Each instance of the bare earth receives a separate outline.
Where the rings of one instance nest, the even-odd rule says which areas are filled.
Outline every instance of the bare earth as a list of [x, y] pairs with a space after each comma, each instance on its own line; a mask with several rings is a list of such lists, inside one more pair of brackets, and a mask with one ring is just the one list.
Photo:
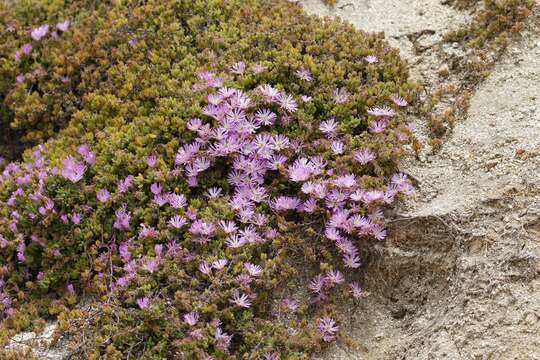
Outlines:
[[[422, 154], [421, 161], [411, 160], [404, 169], [418, 181], [418, 194], [399, 210], [391, 227], [392, 238], [377, 248], [378, 254], [371, 256], [365, 271], [365, 290], [371, 294], [349, 311], [342, 326], [345, 339], [329, 350], [324, 359], [540, 359], [540, 33], [536, 17], [520, 41], [511, 47], [487, 80], [476, 89], [467, 117], [458, 124], [437, 155]], [[466, 23], [470, 16], [443, 5], [441, 0], [341, 0], [335, 8], [328, 8], [318, 0], [304, 0], [303, 5], [310, 14], [340, 16], [364, 31], [384, 31], [391, 44], [399, 48], [412, 65], [412, 76], [430, 88], [438, 81], [435, 75], [444, 62], [431, 48], [445, 32]], [[444, 51], [451, 58], [463, 56], [456, 46], [446, 46]], [[420, 119], [416, 119], [421, 137], [424, 125]]]

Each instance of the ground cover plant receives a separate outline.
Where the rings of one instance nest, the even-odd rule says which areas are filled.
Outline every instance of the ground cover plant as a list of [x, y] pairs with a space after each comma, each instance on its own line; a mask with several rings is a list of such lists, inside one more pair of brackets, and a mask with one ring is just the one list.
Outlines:
[[[294, 359], [309, 358], [314, 351], [339, 337], [339, 319], [332, 314], [332, 302], [345, 294], [358, 299], [362, 294], [359, 278], [362, 248], [385, 238], [384, 209], [412, 190], [407, 177], [396, 168], [413, 136], [402, 115], [417, 90], [396, 50], [390, 49], [380, 35], [364, 34], [341, 22], [307, 17], [295, 3], [263, 0], [76, 2], [24, 1], [2, 5], [2, 87], [2, 122], [22, 132], [25, 141], [38, 143], [26, 151], [21, 162], [0, 162], [0, 330], [8, 335], [26, 327], [40, 328], [39, 317], [59, 317], [62, 332], [79, 336], [74, 358], [106, 358]], [[75, 304], [90, 299], [98, 303], [89, 316]]]
[[[453, 0], [448, 3], [461, 10], [469, 10], [473, 15], [472, 21], [458, 30], [446, 33], [441, 45], [445, 43], [458, 43], [465, 53], [463, 66], [456, 66], [450, 71], [462, 73], [459, 87], [441, 87], [435, 91], [425, 103], [422, 110], [427, 120], [427, 124], [431, 134], [431, 144], [434, 151], [440, 149], [443, 139], [452, 131], [457, 118], [465, 116], [468, 109], [471, 91], [475, 87], [488, 76], [491, 70], [513, 39], [517, 38], [525, 28], [531, 15], [538, 18], [532, 13], [537, 1], [531, 0], [486, 0], [482, 1], [464, 0]], [[441, 99], [446, 98], [455, 98], [454, 104], [439, 115], [434, 114], [434, 109]], [[448, 69], [438, 74], [443, 77], [448, 77]]]

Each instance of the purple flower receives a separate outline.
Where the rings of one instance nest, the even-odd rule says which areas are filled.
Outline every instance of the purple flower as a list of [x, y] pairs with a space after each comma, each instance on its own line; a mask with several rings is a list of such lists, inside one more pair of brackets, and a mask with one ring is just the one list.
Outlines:
[[143, 266], [145, 270], [151, 273], [155, 272], [158, 268], [160, 264], [160, 263], [159, 259], [153, 259], [145, 262]]
[[279, 93], [280, 95], [279, 90], [276, 89], [270, 85], [266, 84], [258, 87], [258, 89], [261, 93], [265, 99], [265, 101], [269, 103], [273, 102], [277, 100]]
[[191, 326], [192, 326], [196, 325], [199, 320], [200, 316], [199, 313], [195, 312], [189, 312], [191, 313], [184, 314], [183, 318], [185, 323]]
[[378, 62], [378, 58], [376, 56], [372, 55], [369, 55], [364, 58], [368, 63], [373, 64]]
[[331, 145], [331, 149], [334, 154], [337, 155], [343, 154], [344, 150], [344, 145], [342, 142], [338, 141], [333, 141]]
[[270, 205], [274, 210], [279, 211], [294, 210], [298, 208], [300, 204], [300, 200], [298, 198], [285, 196], [280, 196], [271, 201], [270, 200]]
[[187, 224], [187, 219], [179, 215], [174, 215], [168, 222], [168, 224], [174, 228], [179, 229], [183, 227], [183, 226]]
[[212, 271], [212, 266], [208, 263], [205, 261], [204, 261], [199, 264], [199, 271], [206, 275], [210, 275]]
[[102, 189], [97, 192], [96, 196], [98, 200], [98, 201], [103, 202], [101, 203], [107, 202], [110, 197], [110, 194], [108, 190], [106, 189]]
[[295, 73], [298, 78], [309, 82], [313, 80], [313, 78], [310, 71], [306, 69], [303, 67], [302, 67], [295, 72]]
[[261, 275], [263, 271], [263, 269], [261, 266], [252, 264], [250, 263], [245, 263], [244, 266], [250, 275], [254, 277], [257, 277]]
[[116, 218], [114, 224], [114, 228], [120, 230], [129, 230], [131, 217], [131, 213], [127, 211], [127, 205], [125, 204], [115, 212]]
[[39, 41], [40, 40], [48, 33], [49, 29], [49, 25], [43, 25], [41, 26], [36, 28], [31, 31], [31, 36], [35, 41]]
[[341, 104], [347, 102], [350, 97], [350, 95], [346, 89], [342, 88], [337, 88], [339, 89], [334, 90], [333, 94], [333, 98], [334, 100], [337, 104]]
[[216, 347], [220, 350], [224, 352], [228, 352], [229, 351], [230, 343], [232, 339], [232, 335], [229, 335], [221, 330], [221, 328], [217, 327], [215, 331]]
[[77, 162], [73, 157], [69, 156], [63, 161], [63, 168], [60, 174], [65, 178], [75, 183], [81, 180], [86, 170], [86, 166], [83, 163]]
[[245, 72], [246, 64], [243, 62], [237, 62], [231, 66], [231, 72], [235, 74], [241, 75]]
[[124, 179], [119, 181], [118, 184], [118, 191], [121, 193], [123, 193], [127, 192], [132, 185], [134, 178], [131, 174]]
[[383, 120], [380, 120], [373, 123], [369, 126], [369, 130], [373, 133], [379, 133], [383, 132], [386, 128], [387, 126], [387, 122]]
[[408, 106], [408, 102], [402, 97], [398, 95], [393, 95], [389, 97], [397, 106], [404, 107]]
[[318, 294], [322, 292], [324, 288], [325, 284], [325, 278], [322, 274], [318, 274], [309, 284], [309, 288], [313, 293]]
[[375, 107], [368, 109], [367, 113], [374, 116], [379, 117], [391, 117], [395, 116], [396, 112], [392, 109], [386, 106], [382, 106], [384, 107]]
[[329, 342], [335, 340], [336, 335], [339, 330], [339, 327], [338, 327], [333, 319], [328, 317], [324, 317], [317, 320], [319, 333], [320, 333], [324, 341]]
[[155, 195], [158, 195], [162, 193], [163, 189], [162, 185], [161, 185], [157, 183], [153, 183], [150, 187], [150, 191]]
[[19, 84], [20, 83], [24, 82], [25, 78], [25, 75], [23, 74], [19, 74], [16, 76], [16, 80]]
[[293, 312], [295, 312], [298, 310], [300, 303], [296, 300], [290, 298], [287, 298], [283, 299], [283, 305], [289, 310]]
[[319, 130], [325, 134], [333, 134], [335, 133], [337, 128], [337, 124], [334, 118], [329, 118], [331, 119], [326, 120], [320, 123]]
[[201, 220], [195, 220], [192, 224], [189, 230], [190, 234], [197, 235], [207, 237], [212, 235], [215, 231], [215, 227], [212, 223]]
[[349, 284], [350, 289], [352, 296], [356, 299], [360, 299], [364, 295], [362, 290], [360, 286], [355, 282]]
[[173, 208], [178, 209], [184, 208], [187, 204], [187, 202], [186, 198], [183, 194], [177, 195], [179, 194], [170, 193], [172, 194], [168, 194], [167, 199], [168, 197], [168, 202]]
[[56, 28], [61, 31], [63, 32], [67, 31], [71, 24], [70, 20], [64, 20], [66, 21], [59, 22], [57, 23]]
[[268, 352], [264, 354], [263, 355], [263, 359], [261, 360], [280, 360], [280, 355], [278, 353], [272, 352]]
[[337, 270], [332, 270], [327, 272], [325, 278], [325, 282], [329, 284], [338, 284], [343, 283], [345, 279], [344, 278], [341, 272]]
[[70, 217], [72, 222], [76, 225], [80, 224], [81, 219], [82, 217], [80, 213], [74, 212], [70, 215]]
[[296, 111], [298, 107], [296, 102], [292, 96], [283, 92], [278, 95], [276, 100], [280, 107], [284, 110], [288, 112], [294, 112]]
[[32, 48], [32, 44], [28, 43], [26, 44], [24, 44], [21, 49], [22, 51], [25, 55], [29, 55], [32, 51], [33, 47]]
[[343, 259], [344, 262], [346, 267], [352, 268], [355, 269], [360, 267], [361, 266], [361, 262], [359, 257], [357, 255], [346, 253], [348, 254], [344, 254]]
[[229, 301], [233, 304], [239, 307], [246, 308], [250, 308], [251, 306], [251, 302], [249, 297], [245, 294], [241, 294], [237, 291]]
[[74, 287], [73, 284], [69, 283], [67, 286], [67, 290], [70, 295], [74, 295], [75, 293]]
[[144, 224], [140, 224], [139, 234], [139, 238], [143, 238], [141, 239], [148, 238], [155, 238], [159, 235], [157, 231], [152, 227], [148, 227]]
[[251, 69], [252, 69], [253, 74], [256, 75], [265, 71], [266, 71], [267, 67], [261, 64], [254, 64]]
[[84, 144], [80, 146], [79, 145], [78, 152], [81, 156], [83, 156], [84, 161], [89, 164], [92, 165], [95, 163], [96, 159], [96, 157], [94, 153], [90, 151], [90, 148], [85, 144]]
[[354, 154], [354, 159], [360, 163], [360, 164], [365, 165], [370, 162], [376, 159], [376, 155], [368, 149], [363, 149], [356, 151]]
[[151, 155], [147, 157], [147, 162], [146, 160], [147, 165], [151, 168], [154, 168], [156, 166], [157, 162], [158, 159], [156, 155]]
[[213, 269], [220, 270], [222, 270], [228, 263], [229, 262], [225, 259], [220, 259], [215, 261], [211, 263], [211, 265]]
[[140, 309], [144, 309], [148, 307], [150, 304], [150, 299], [148, 297], [144, 297], [136, 300], [136, 302]]
[[214, 199], [218, 198], [221, 194], [222, 193], [222, 189], [217, 187], [213, 187], [209, 189], [208, 188], [207, 195], [210, 199]]
[[228, 236], [225, 242], [228, 248], [239, 248], [245, 245], [247, 243], [246, 242], [243, 237], [238, 236], [240, 235], [235, 234]]

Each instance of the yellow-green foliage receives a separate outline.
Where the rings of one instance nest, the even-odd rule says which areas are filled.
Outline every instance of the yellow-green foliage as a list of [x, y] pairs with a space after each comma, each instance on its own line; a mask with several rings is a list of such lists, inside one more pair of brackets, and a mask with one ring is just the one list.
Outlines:
[[[230, 293], [221, 293], [222, 278], [202, 285], [195, 266], [167, 260], [159, 271], [137, 277], [134, 285], [113, 295], [101, 272], [113, 264], [121, 266], [117, 258], [107, 258], [112, 242], [127, 241], [136, 231], [117, 239], [113, 229], [114, 207], [96, 202], [95, 189], [114, 188], [119, 180], [133, 174], [135, 190], [123, 199], [139, 223], [153, 224], [165, 232], [171, 211], [157, 209], [146, 191], [151, 183], [168, 181], [169, 191], [188, 191], [185, 181], [171, 180], [168, 174], [178, 147], [193, 140], [194, 134], [186, 129], [187, 120], [200, 115], [206, 93], [193, 91], [197, 71], [212, 70], [220, 74], [238, 61], [267, 66], [267, 72], [226, 79], [229, 85], [248, 91], [268, 82], [295, 96], [310, 95], [314, 99], [295, 113], [293, 124], [278, 130], [289, 137], [309, 143], [321, 120], [336, 117], [349, 145], [367, 147], [378, 153], [377, 161], [360, 175], [366, 188], [381, 186], [387, 176], [394, 173], [406, 141], [391, 134], [372, 141], [367, 135], [367, 108], [388, 104], [389, 95], [398, 94], [412, 101], [416, 87], [409, 82], [406, 65], [381, 37], [356, 31], [348, 24], [305, 16], [299, 7], [284, 0], [208, 0], [40, 1], [0, 5], [1, 25], [16, 24], [15, 33], [2, 33], [0, 93], [2, 100], [2, 121], [23, 132], [25, 141], [38, 142], [48, 139], [43, 150], [46, 159], [57, 165], [82, 144], [88, 144], [98, 157], [79, 185], [51, 176], [45, 186], [58, 211], [84, 210], [85, 205], [96, 209], [76, 227], [45, 218], [45, 227], [23, 220], [18, 230], [46, 241], [46, 246], [29, 243], [24, 266], [16, 260], [15, 238], [0, 254], [0, 262], [10, 265], [7, 283], [16, 309], [33, 302], [41, 315], [57, 315], [76, 300], [75, 295], [66, 295], [66, 284], [71, 282], [105, 302], [86, 324], [91, 324], [77, 357], [84, 358], [163, 358], [200, 358], [204, 352], [219, 358], [260, 358], [265, 351], [279, 351], [285, 360], [306, 358], [318, 347], [313, 330], [301, 320], [285, 325], [270, 318], [272, 300], [293, 273], [288, 256], [331, 264], [333, 254], [310, 227], [296, 229], [293, 220], [277, 216], [275, 224], [287, 234], [258, 249], [240, 250], [234, 257], [245, 260], [255, 259], [273, 270], [261, 281], [259, 297], [252, 309], [239, 312], [226, 307]], [[188, 339], [181, 315], [195, 305], [207, 319], [220, 318], [235, 328], [233, 356], [213, 348], [206, 337], [195, 344]], [[53, 23], [68, 18], [73, 22], [72, 28], [57, 40], [47, 39], [37, 44], [31, 58], [19, 63], [13, 60], [13, 53], [29, 39], [28, 30], [45, 22]], [[224, 200], [209, 201], [194, 190], [189, 206], [206, 219], [215, 220], [232, 216]], [[23, 327], [29, 324], [28, 314], [21, 310], [4, 323], [6, 327]], [[134, 256], [155, 255], [152, 239], [134, 244]], [[15, 75], [28, 72], [43, 65], [48, 75], [15, 83]], [[12, 180], [0, 184], [0, 200], [4, 204], [17, 187]], [[352, 100], [338, 105], [331, 97], [336, 88], [348, 89]], [[203, 179], [204, 185], [224, 186], [223, 174], [217, 171]], [[134, 301], [144, 295], [157, 298], [145, 312], [137, 309]], [[0, 206], [0, 230], [8, 229], [11, 207]], [[303, 66], [312, 72], [315, 82], [300, 81], [293, 73]], [[32, 201], [19, 199], [16, 206], [22, 212], [36, 212]], [[153, 153], [160, 159], [154, 169], [149, 169], [144, 160]], [[223, 238], [207, 250], [209, 255], [221, 250]], [[68, 333], [71, 320], [64, 312], [61, 317]], [[372, 65], [363, 59], [374, 54], [379, 62]], [[293, 326], [301, 330], [291, 335], [286, 326]], [[29, 277], [40, 273], [40, 281], [28, 281]], [[26, 152], [25, 161], [32, 162], [32, 151]], [[398, 116], [396, 128], [404, 124]], [[189, 243], [189, 238], [177, 240]]]
[[531, 12], [536, 3], [535, 0], [485, 0], [480, 3], [475, 0], [456, 0], [452, 3], [457, 7], [463, 9], [467, 9], [479, 7], [470, 25], [451, 33], [446, 36], [446, 40], [451, 41], [464, 41], [468, 47], [479, 49], [490, 46], [494, 49], [501, 50], [506, 47], [508, 40], [512, 35], [520, 32], [523, 28], [524, 22]]

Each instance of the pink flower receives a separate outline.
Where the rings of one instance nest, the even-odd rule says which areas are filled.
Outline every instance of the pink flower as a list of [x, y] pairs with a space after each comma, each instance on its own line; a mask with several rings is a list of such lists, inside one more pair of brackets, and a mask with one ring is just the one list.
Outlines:
[[246, 66], [247, 65], [243, 62], [238, 62], [234, 64], [231, 67], [231, 72], [235, 74], [241, 75], [244, 73]]
[[329, 342], [335, 340], [336, 335], [339, 330], [339, 327], [338, 327], [333, 319], [328, 317], [324, 317], [317, 320], [319, 333], [320, 333], [324, 341]]
[[408, 106], [408, 102], [402, 97], [398, 95], [393, 95], [389, 97], [397, 106], [404, 107]]
[[300, 200], [294, 197], [283, 196], [280, 196], [270, 201], [270, 205], [274, 210], [279, 211], [294, 210], [298, 208], [300, 204]]
[[147, 164], [150, 168], [154, 168], [155, 167], [157, 163], [157, 159], [158, 159], [156, 155], [151, 155], [147, 157]]
[[63, 168], [60, 174], [65, 178], [75, 183], [81, 180], [86, 170], [86, 166], [84, 164], [77, 162], [73, 157], [69, 156], [63, 161]]
[[251, 306], [251, 302], [249, 298], [246, 294], [241, 294], [237, 291], [229, 301], [233, 304], [239, 307], [246, 308], [250, 308]]
[[364, 58], [368, 63], [373, 64], [378, 62], [378, 58], [377, 57], [373, 55], [369, 55]]
[[29, 55], [32, 51], [33, 47], [32, 48], [32, 44], [28, 43], [26, 44], [24, 44], [21, 49], [22, 51], [25, 55]]
[[41, 26], [36, 28], [31, 31], [31, 36], [34, 40], [38, 41], [40, 40], [48, 33], [49, 29], [49, 25], [43, 25]]
[[101, 203], [107, 202], [110, 197], [110, 194], [108, 190], [106, 189], [102, 189], [97, 192], [96, 196], [98, 200], [98, 201], [103, 202]]
[[257, 277], [261, 275], [263, 271], [263, 269], [261, 266], [252, 264], [250, 263], [245, 263], [244, 266], [250, 275], [254, 277]]
[[115, 229], [122, 230], [129, 230], [130, 225], [131, 213], [127, 211], [127, 205], [124, 204], [124, 205], [115, 212], [116, 218], [113, 226]]
[[337, 104], [341, 104], [347, 102], [350, 97], [350, 95], [346, 89], [342, 88], [337, 88], [339, 89], [334, 90], [333, 95], [334, 100]]
[[196, 325], [199, 320], [200, 316], [199, 313], [195, 312], [189, 312], [191, 313], [184, 314], [183, 318], [185, 323], [191, 326], [192, 326]]
[[187, 219], [179, 215], [174, 215], [168, 222], [168, 224], [172, 227], [178, 229], [182, 228], [183, 226], [187, 224]]
[[306, 69], [303, 67], [302, 67], [295, 72], [295, 73], [298, 78], [309, 82], [313, 80], [313, 78], [310, 71]]
[[337, 124], [334, 118], [330, 118], [330, 119], [323, 121], [319, 127], [319, 130], [325, 134], [331, 134], [335, 133], [337, 128]]
[[64, 20], [66, 21], [59, 22], [57, 23], [56, 28], [61, 31], [63, 32], [67, 31], [71, 24], [70, 20]]
[[283, 92], [281, 94], [280, 92], [276, 99], [281, 108], [286, 111], [291, 113], [296, 111], [298, 107], [296, 102], [292, 96]]
[[73, 284], [69, 283], [67, 286], [67, 290], [70, 295], [74, 295], [75, 293], [74, 287]]
[[379, 117], [391, 117], [395, 116], [396, 112], [392, 109], [386, 106], [382, 106], [384, 107], [375, 107], [368, 109], [367, 113], [374, 116]]
[[376, 159], [376, 155], [368, 149], [363, 149], [356, 151], [354, 154], [354, 159], [360, 163], [360, 164], [365, 165], [370, 162]]
[[359, 285], [355, 282], [349, 284], [350, 290], [352, 295], [356, 300], [364, 296], [363, 292]]
[[148, 307], [150, 304], [150, 299], [148, 297], [144, 297], [136, 300], [136, 302], [140, 309], [144, 309]]

